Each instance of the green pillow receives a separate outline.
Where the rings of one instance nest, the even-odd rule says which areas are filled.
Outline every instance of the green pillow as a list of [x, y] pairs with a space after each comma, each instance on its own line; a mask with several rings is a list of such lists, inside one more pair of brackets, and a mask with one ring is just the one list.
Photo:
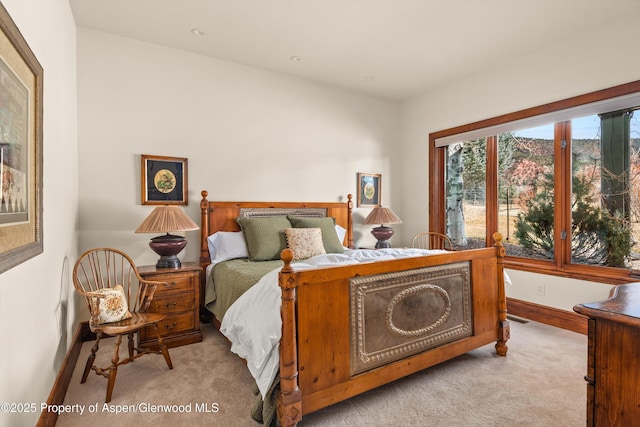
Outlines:
[[287, 217], [281, 216], [279, 217], [248, 218], [242, 217], [237, 219], [246, 239], [248, 255], [249, 260], [256, 261], [263, 261], [280, 259], [280, 254], [283, 249], [287, 248], [287, 242], [284, 230], [292, 226]]
[[344, 253], [344, 248], [337, 235], [335, 228], [335, 218], [329, 217], [320, 218], [298, 217], [289, 215], [288, 218], [294, 228], [321, 228], [323, 243], [326, 253]]

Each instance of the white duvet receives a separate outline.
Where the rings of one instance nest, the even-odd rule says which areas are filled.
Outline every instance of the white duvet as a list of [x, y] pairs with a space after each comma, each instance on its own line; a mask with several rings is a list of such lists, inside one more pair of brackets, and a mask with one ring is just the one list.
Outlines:
[[[281, 335], [281, 319], [280, 315], [281, 293], [278, 283], [279, 268], [266, 274], [260, 281], [241, 296], [227, 311], [222, 321], [220, 331], [233, 343], [230, 350], [246, 360], [248, 368], [253, 376], [264, 399], [270, 386], [275, 378], [279, 368], [279, 343]], [[296, 270], [369, 262], [381, 260], [420, 256], [445, 252], [441, 250], [429, 250], [409, 248], [402, 249], [391, 248], [376, 250], [347, 250], [342, 254], [329, 254], [316, 256], [300, 262], [291, 263]]]

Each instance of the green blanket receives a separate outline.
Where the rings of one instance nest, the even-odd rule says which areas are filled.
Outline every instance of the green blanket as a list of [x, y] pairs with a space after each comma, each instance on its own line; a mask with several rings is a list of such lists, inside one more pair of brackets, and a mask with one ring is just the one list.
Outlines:
[[212, 312], [219, 321], [222, 321], [224, 315], [231, 305], [247, 290], [259, 281], [262, 276], [275, 269], [283, 266], [283, 262], [279, 260], [254, 262], [244, 259], [234, 259], [217, 264], [213, 268], [213, 273], [209, 275], [205, 292], [205, 299], [204, 304], [207, 309]]
[[253, 393], [256, 399], [252, 408], [251, 415], [254, 420], [269, 427], [277, 425], [276, 412], [276, 402], [277, 392], [279, 388], [280, 377], [277, 375], [269, 389], [265, 401], [263, 401], [261, 394], [257, 385], [254, 385]]

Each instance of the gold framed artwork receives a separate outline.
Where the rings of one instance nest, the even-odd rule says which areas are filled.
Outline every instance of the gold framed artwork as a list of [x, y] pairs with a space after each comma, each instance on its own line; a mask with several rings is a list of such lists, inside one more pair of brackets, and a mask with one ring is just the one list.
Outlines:
[[0, 2], [0, 203], [0, 273], [5, 271], [43, 252], [42, 164], [43, 114], [43, 69], [5, 8]]
[[188, 205], [187, 193], [188, 195], [187, 170], [188, 160], [185, 158], [147, 155], [143, 154], [141, 157], [141, 193], [143, 205]]
[[377, 207], [381, 205], [381, 174], [357, 173], [357, 206], [373, 207]]

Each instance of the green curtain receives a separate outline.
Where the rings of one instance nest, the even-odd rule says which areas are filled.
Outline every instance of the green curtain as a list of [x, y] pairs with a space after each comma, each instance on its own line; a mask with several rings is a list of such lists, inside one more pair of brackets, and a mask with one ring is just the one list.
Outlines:
[[622, 110], [608, 113], [600, 114], [601, 124], [601, 163], [602, 167], [601, 182], [602, 206], [612, 214], [618, 214], [625, 218], [629, 218], [630, 214], [629, 184], [630, 164], [630, 122], [633, 112], [628, 110]]

